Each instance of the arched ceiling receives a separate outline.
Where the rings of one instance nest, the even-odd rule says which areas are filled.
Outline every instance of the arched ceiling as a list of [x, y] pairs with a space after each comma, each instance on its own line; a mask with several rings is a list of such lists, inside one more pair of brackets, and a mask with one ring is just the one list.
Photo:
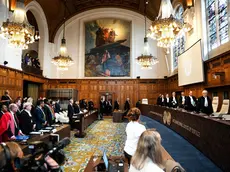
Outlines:
[[[88, 10], [98, 8], [109, 7], [113, 7], [126, 9], [131, 10], [137, 12], [141, 14], [144, 14], [144, 8], [145, 0], [67, 0], [66, 7], [67, 5], [66, 18], [68, 19], [75, 15]], [[65, 4], [65, 0], [36, 0], [41, 6], [43, 9], [47, 19], [49, 32], [49, 42], [53, 42], [56, 33], [60, 26], [62, 25], [64, 16]], [[152, 20], [154, 20], [158, 14], [159, 9], [161, 1], [162, 0], [149, 0], [149, 3], [146, 10], [147, 17]], [[186, 0], [177, 0], [182, 2], [185, 8], [186, 4]], [[29, 4], [28, 3], [33, 0], [25, 0], [25, 4]]]

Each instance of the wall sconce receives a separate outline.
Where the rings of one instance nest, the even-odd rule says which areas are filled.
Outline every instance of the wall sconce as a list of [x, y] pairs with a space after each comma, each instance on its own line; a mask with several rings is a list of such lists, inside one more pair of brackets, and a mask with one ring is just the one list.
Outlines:
[[220, 79], [220, 81], [224, 81], [225, 79], [225, 72], [217, 72], [213, 73], [213, 78], [216, 79], [219, 77]]
[[187, 0], [187, 7], [189, 8], [194, 6], [193, 1], [194, 0]]

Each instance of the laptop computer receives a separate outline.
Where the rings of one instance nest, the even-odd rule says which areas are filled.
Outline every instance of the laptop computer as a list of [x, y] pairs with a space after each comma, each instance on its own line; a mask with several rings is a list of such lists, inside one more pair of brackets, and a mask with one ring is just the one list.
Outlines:
[[119, 161], [120, 162], [112, 162], [114, 163], [109, 162], [109, 160], [106, 154], [106, 153], [105, 149], [103, 152], [103, 156], [102, 158], [104, 162], [106, 168], [106, 172], [124, 172], [124, 163]]

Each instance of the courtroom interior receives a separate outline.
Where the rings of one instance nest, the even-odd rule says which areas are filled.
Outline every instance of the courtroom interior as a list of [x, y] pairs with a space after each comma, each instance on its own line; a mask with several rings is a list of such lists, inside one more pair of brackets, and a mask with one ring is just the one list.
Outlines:
[[230, 19], [230, 0], [225, 0], [0, 0], [0, 172], [24, 171], [29, 172], [92, 172], [97, 171], [106, 172], [230, 172], [230, 166], [230, 50]]

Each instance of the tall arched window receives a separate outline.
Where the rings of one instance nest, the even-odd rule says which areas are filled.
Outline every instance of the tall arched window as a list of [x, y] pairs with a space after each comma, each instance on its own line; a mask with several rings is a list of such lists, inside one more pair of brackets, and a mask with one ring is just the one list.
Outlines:
[[[179, 33], [174, 42], [172, 49], [173, 66], [173, 70], [177, 68], [178, 66], [178, 56], [184, 52], [185, 50], [185, 35], [183, 31]], [[180, 4], [176, 6], [175, 11], [175, 17], [183, 22], [183, 15], [184, 9], [182, 4]]]
[[206, 0], [207, 21], [208, 39], [209, 47], [209, 51], [229, 41], [228, 24], [228, 0]]

